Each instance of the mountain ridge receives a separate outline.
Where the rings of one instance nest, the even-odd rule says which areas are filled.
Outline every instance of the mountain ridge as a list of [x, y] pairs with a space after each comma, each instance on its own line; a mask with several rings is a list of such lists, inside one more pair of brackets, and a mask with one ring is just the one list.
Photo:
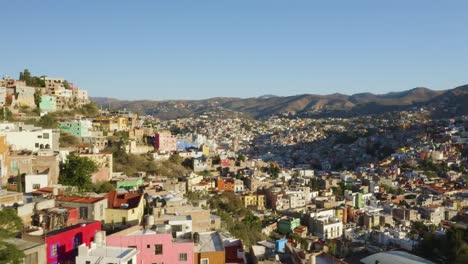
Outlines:
[[128, 109], [143, 114], [153, 115], [162, 119], [180, 118], [193, 116], [211, 111], [222, 111], [234, 112], [254, 118], [262, 118], [277, 114], [290, 113], [294, 114], [301, 113], [321, 113], [333, 111], [348, 111], [360, 114], [388, 111], [393, 108], [402, 109], [422, 104], [433, 103], [438, 100], [451, 100], [456, 103], [463, 105], [463, 101], [457, 100], [456, 97], [468, 95], [468, 85], [446, 90], [434, 90], [424, 87], [418, 87], [403, 91], [382, 94], [366, 93], [358, 93], [350, 95], [335, 93], [326, 95], [308, 94], [302, 94], [287, 96], [277, 96], [269, 95], [257, 97], [242, 98], [238, 97], [215, 97], [206, 99], [190, 100], [122, 100], [104, 97], [96, 97], [90, 98], [103, 108], [118, 109]]

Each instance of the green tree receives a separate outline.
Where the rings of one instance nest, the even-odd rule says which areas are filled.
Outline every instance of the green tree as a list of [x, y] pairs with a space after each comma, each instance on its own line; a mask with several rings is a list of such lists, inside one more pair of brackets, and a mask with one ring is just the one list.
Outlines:
[[1, 109], [0, 107], [0, 119], [3, 120], [12, 121], [13, 119], [13, 115], [11, 111], [7, 108], [6, 107], [2, 107]]
[[94, 192], [99, 193], [107, 193], [115, 189], [114, 184], [113, 186], [110, 182], [104, 181], [99, 181], [93, 184], [92, 183], [92, 188]]
[[37, 121], [36, 125], [43, 128], [58, 128], [58, 123], [51, 115], [47, 114], [43, 116]]
[[337, 252], [337, 245], [335, 240], [330, 240], [327, 245], [328, 245], [328, 251], [331, 255], [336, 256]]
[[241, 162], [243, 162], [247, 159], [246, 158], [243, 154], [239, 154], [237, 157], [237, 160]]
[[184, 160], [179, 154], [175, 153], [176, 154], [172, 154], [169, 158], [169, 161], [175, 164], [182, 164], [182, 163]]
[[26, 82], [26, 85], [36, 87], [45, 87], [45, 82], [43, 78], [42, 77], [32, 76], [29, 70], [27, 69], [26, 69], [22, 72], [20, 72], [19, 77], [19, 79]]
[[96, 103], [91, 102], [91, 103], [86, 104], [81, 107], [81, 108], [77, 110], [77, 113], [80, 114], [87, 116], [97, 116], [99, 113], [99, 108]]
[[97, 171], [97, 166], [94, 161], [86, 157], [81, 157], [71, 154], [73, 155], [69, 155], [66, 161], [60, 165], [59, 183], [64, 185], [73, 186], [77, 187], [79, 191], [89, 190], [92, 184], [91, 177], [93, 173]]
[[22, 221], [17, 215], [15, 210], [10, 208], [5, 208], [0, 211], [0, 263], [21, 263], [24, 257], [24, 253], [20, 250], [13, 244], [9, 243], [8, 239], [13, 238], [21, 231], [23, 226]]
[[70, 147], [80, 143], [78, 138], [74, 136], [69, 133], [62, 133], [60, 134], [59, 143], [61, 147]]
[[65, 89], [70, 89], [70, 85], [69, 85], [68, 81], [64, 80], [63, 85]]
[[40, 90], [38, 89], [36, 89], [34, 95], [34, 101], [37, 108], [38, 109], [40, 109], [40, 104], [42, 99]]
[[25, 175], [24, 172], [22, 175], [18, 170], [17, 181], [17, 191], [21, 193], [23, 192], [22, 180]]

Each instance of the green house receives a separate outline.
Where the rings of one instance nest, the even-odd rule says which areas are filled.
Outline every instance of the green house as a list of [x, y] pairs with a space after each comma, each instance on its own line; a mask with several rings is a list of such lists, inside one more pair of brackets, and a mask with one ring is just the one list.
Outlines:
[[48, 112], [53, 112], [57, 110], [57, 106], [56, 97], [48, 95], [42, 95], [41, 97], [41, 101], [39, 105], [41, 111]]
[[278, 231], [281, 234], [285, 235], [292, 232], [293, 230], [299, 226], [300, 226], [300, 219], [298, 218], [289, 218], [287, 219], [283, 219], [279, 220], [277, 225]]
[[116, 182], [116, 188], [123, 188], [127, 189], [132, 188], [136, 188], [144, 183], [142, 178], [125, 178], [124, 180]]

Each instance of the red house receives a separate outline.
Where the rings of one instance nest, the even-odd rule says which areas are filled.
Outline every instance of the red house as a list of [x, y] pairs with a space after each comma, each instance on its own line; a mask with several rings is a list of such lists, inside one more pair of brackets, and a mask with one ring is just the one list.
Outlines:
[[101, 222], [97, 221], [93, 222], [89, 222], [81, 223], [58, 230], [47, 233], [45, 239], [47, 255], [47, 263], [54, 264], [63, 263], [69, 261], [73, 262], [77, 254], [78, 246], [84, 243], [89, 247], [91, 241], [93, 241], [95, 234], [99, 231], [101, 231]]
[[218, 178], [216, 181], [216, 186], [218, 191], [234, 191], [234, 179], [232, 178]]

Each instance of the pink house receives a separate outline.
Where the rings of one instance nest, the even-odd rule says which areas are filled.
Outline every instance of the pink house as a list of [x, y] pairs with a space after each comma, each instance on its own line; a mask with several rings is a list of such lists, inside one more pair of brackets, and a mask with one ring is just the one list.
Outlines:
[[23, 234], [23, 239], [29, 241], [44, 242], [46, 246], [47, 263], [51, 264], [66, 263], [74, 263], [74, 261], [78, 251], [78, 246], [84, 243], [89, 246], [94, 239], [95, 234], [99, 231], [101, 231], [101, 222], [97, 221], [92, 222], [85, 222], [77, 224], [61, 229], [49, 232], [44, 235], [42, 230], [38, 230]]
[[135, 226], [106, 237], [106, 244], [109, 246], [124, 247], [137, 248], [138, 252], [137, 259], [137, 263], [168, 263], [181, 264], [194, 263], [194, 243], [190, 241], [184, 240], [178, 241], [173, 239], [172, 234], [158, 234], [154, 231], [149, 229], [144, 230], [139, 226]]
[[155, 134], [154, 145], [155, 149], [159, 150], [160, 151], [171, 152], [176, 151], [176, 145], [177, 147], [176, 141], [177, 141], [175, 137], [171, 135], [171, 133], [167, 131], [162, 131], [160, 132]]

